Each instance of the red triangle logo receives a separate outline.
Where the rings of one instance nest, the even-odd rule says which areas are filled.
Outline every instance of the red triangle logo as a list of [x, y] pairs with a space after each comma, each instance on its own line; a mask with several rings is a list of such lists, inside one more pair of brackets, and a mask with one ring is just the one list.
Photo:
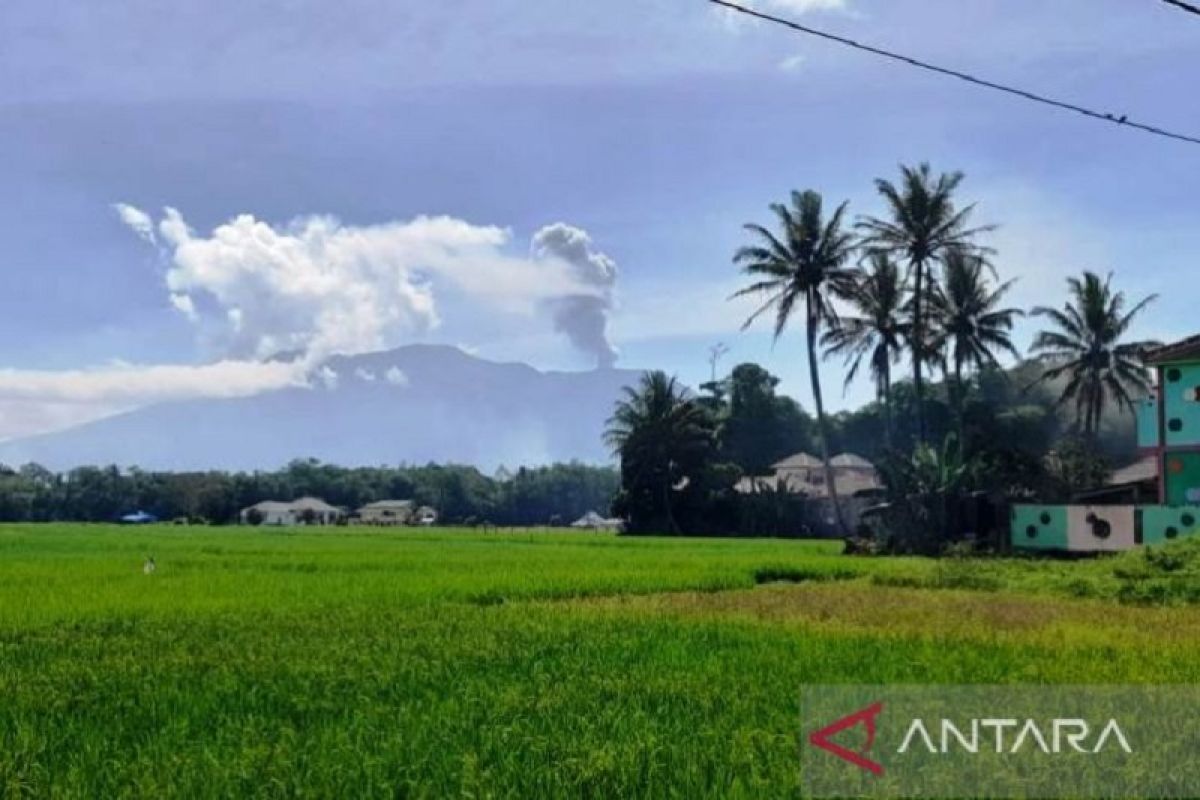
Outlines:
[[[876, 718], [883, 708], [882, 702], [877, 702], [867, 707], [842, 718], [810, 734], [809, 739], [810, 744], [826, 751], [862, 769], [880, 776], [884, 770], [882, 765], [865, 757], [870, 750], [876, 736]], [[865, 725], [867, 733], [867, 741], [862, 751], [856, 752], [848, 749], [832, 741], [832, 737], [859, 724]]]

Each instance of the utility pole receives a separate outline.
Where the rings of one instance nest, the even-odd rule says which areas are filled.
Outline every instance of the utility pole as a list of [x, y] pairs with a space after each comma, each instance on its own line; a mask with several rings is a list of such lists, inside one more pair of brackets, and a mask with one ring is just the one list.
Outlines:
[[710, 381], [715, 384], [716, 380], [717, 365], [721, 358], [729, 353], [730, 349], [724, 342], [718, 342], [709, 348], [709, 355], [708, 359], [710, 366]]

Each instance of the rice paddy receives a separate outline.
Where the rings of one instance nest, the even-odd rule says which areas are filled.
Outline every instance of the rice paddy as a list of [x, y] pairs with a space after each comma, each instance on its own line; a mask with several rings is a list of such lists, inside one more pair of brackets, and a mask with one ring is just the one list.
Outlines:
[[639, 539], [585, 534], [333, 529], [317, 532], [205, 528], [0, 525], [0, 797], [795, 797], [799, 790], [799, 690], [804, 683], [1193, 683], [1200, 679], [1197, 548], [1189, 545], [1095, 561], [874, 559], [841, 556], [839, 543], [754, 540]]

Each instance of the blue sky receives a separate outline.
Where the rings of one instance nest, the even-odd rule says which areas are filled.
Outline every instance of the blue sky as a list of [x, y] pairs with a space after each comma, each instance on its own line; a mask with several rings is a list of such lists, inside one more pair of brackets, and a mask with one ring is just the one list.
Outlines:
[[[773, 346], [765, 331], [738, 332], [747, 307], [724, 301], [740, 282], [729, 260], [747, 221], [767, 221], [766, 206], [794, 188], [812, 188], [862, 214], [880, 211], [870, 182], [916, 160], [967, 172], [963, 198], [979, 202], [978, 220], [1003, 226], [991, 239], [1018, 304], [1061, 303], [1063, 278], [1083, 268], [1109, 272], [1129, 295], [1162, 294], [1136, 333], [1166, 339], [1193, 333], [1191, 288], [1200, 251], [1200, 148], [1154, 138], [968, 87], [714, 9], [700, 0], [349, 2], [191, 0], [56, 4], [9, 0], [0, 14], [0, 182], [8, 197], [0, 211], [6, 291], [0, 297], [0, 439], [45, 430], [159, 399], [227, 391], [212, 386], [226, 381], [255, 392], [248, 365], [280, 341], [324, 353], [434, 340], [545, 368], [588, 369], [596, 357], [560, 326], [564, 304], [584, 297], [605, 315], [619, 366], [664, 368], [695, 384], [707, 375], [707, 346], [722, 340], [733, 350], [724, 363], [758, 360], [784, 378], [784, 389], [809, 403], [799, 331]], [[1154, 0], [759, 0], [756, 5], [839, 33], [1166, 127], [1200, 134], [1194, 77], [1200, 72], [1200, 20]], [[534, 237], [556, 222], [588, 235], [576, 251], [535, 246]], [[838, 364], [824, 369], [834, 407], [854, 406], [871, 395], [865, 382], [842, 395]], [[121, 221], [115, 203], [140, 209], [155, 227], [151, 242]], [[283, 280], [295, 257], [318, 285], [300, 296]], [[353, 263], [343, 286], [321, 261], [332, 251]], [[172, 240], [157, 225], [175, 208], [189, 234]], [[413, 220], [442, 217], [462, 225], [434, 230]], [[254, 247], [271, 251], [276, 277], [266, 274]], [[330, 219], [317, 235], [299, 232], [313, 216]], [[412, 294], [396, 311], [381, 299], [397, 291]], [[616, 282], [599, 275], [615, 263]]]

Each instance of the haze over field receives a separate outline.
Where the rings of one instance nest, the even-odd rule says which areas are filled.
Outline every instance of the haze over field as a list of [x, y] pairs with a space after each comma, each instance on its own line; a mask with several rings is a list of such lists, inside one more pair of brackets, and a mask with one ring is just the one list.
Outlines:
[[501, 465], [532, 465], [574, 460], [605, 464], [612, 460], [601, 439], [604, 423], [623, 386], [637, 382], [638, 372], [610, 369], [575, 372], [542, 372], [524, 364], [489, 362], [448, 346], [412, 345], [390, 351], [329, 359], [314, 367], [307, 383], [284, 386], [243, 397], [184, 399], [168, 401], [56, 433], [0, 444], [0, 463], [36, 462], [53, 469], [111, 463], [163, 470], [274, 469], [295, 458], [310, 457], [346, 466], [429, 462], [473, 464], [489, 472]]

